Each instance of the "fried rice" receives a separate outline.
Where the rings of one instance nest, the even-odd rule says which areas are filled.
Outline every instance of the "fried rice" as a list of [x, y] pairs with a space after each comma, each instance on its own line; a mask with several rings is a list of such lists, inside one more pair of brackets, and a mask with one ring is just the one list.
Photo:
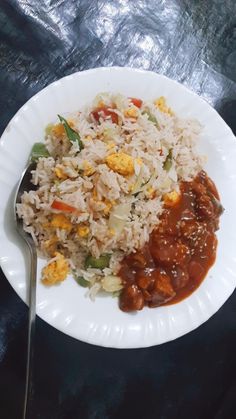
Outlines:
[[[42, 279], [45, 284], [50, 285], [63, 281], [71, 271], [83, 286], [89, 286], [92, 298], [100, 289], [110, 292], [119, 291], [123, 286], [117, 274], [123, 257], [142, 248], [149, 239], [150, 234], [158, 224], [166, 196], [174, 191], [178, 194], [180, 181], [190, 181], [202, 169], [203, 157], [199, 156], [196, 146], [201, 130], [200, 124], [195, 120], [179, 118], [167, 105], [163, 96], [151, 102], [129, 98], [119, 94], [104, 93], [98, 95], [90, 106], [68, 115], [64, 115], [64, 119], [73, 132], [78, 133], [81, 142], [71, 141], [63, 122], [51, 124], [45, 130], [45, 141], [47, 156], [38, 158], [36, 168], [32, 173], [32, 182], [34, 186], [31, 191], [25, 191], [17, 208], [19, 217], [23, 218], [25, 231], [32, 235], [40, 255], [48, 261], [42, 273]], [[106, 263], [101, 265], [96, 263], [105, 254]], [[95, 260], [95, 264], [87, 261]]]

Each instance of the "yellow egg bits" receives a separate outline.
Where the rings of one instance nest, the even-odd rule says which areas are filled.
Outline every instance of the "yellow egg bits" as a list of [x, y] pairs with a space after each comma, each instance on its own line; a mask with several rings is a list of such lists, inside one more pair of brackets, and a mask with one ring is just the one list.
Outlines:
[[164, 96], [162, 96], [160, 97], [154, 101], [155, 106], [162, 112], [170, 115], [171, 116], [175, 115], [171, 108], [167, 106], [166, 99]]
[[115, 172], [116, 172], [124, 176], [131, 175], [134, 173], [134, 159], [129, 155], [123, 152], [119, 152], [117, 153], [113, 153], [106, 157], [106, 163], [109, 168]]
[[46, 285], [53, 285], [57, 283], [59, 283], [65, 280], [70, 270], [68, 261], [65, 258], [61, 253], [55, 251], [55, 255], [54, 259], [45, 266], [42, 271], [42, 282]]

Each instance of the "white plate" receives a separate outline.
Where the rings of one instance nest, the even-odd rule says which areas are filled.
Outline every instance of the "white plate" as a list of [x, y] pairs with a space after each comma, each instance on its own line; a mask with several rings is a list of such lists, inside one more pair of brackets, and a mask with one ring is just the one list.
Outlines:
[[[116, 348], [132, 348], [145, 347], [163, 343], [184, 335], [199, 326], [217, 311], [232, 293], [236, 284], [236, 257], [235, 252], [236, 230], [235, 226], [236, 202], [236, 140], [230, 129], [216, 112], [202, 99], [176, 82], [156, 73], [126, 68], [111, 67], [94, 69], [70, 75], [48, 86], [28, 101], [17, 113], [6, 128], [0, 143], [0, 260], [3, 271], [18, 295], [26, 302], [28, 282], [27, 252], [22, 241], [15, 232], [12, 217], [12, 192], [22, 172], [33, 143], [43, 139], [44, 127], [59, 114], [77, 110], [91, 101], [97, 93], [107, 91], [119, 92], [129, 96], [152, 99], [162, 95], [166, 96], [169, 104], [180, 116], [197, 118], [205, 127], [200, 146], [201, 151], [208, 155], [207, 171], [216, 183], [225, 209], [218, 234], [219, 243], [217, 254], [217, 261], [199, 288], [189, 297], [178, 304], [152, 309], [146, 308], [135, 314], [125, 314], [118, 309], [117, 300], [110, 297], [98, 297], [95, 303], [84, 297], [85, 290], [78, 286], [73, 279], [69, 278], [59, 286], [46, 288], [38, 280], [37, 297], [37, 314], [48, 323], [68, 335], [89, 343]], [[43, 264], [39, 259], [38, 278]]]

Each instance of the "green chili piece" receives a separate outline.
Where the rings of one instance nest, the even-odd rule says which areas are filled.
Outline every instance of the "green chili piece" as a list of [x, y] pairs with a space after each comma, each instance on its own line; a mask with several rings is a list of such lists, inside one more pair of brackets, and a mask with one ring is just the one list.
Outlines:
[[109, 254], [106, 254], [102, 255], [98, 258], [96, 258], [90, 255], [89, 254], [85, 260], [85, 267], [86, 269], [90, 267], [92, 268], [103, 269], [109, 266], [110, 259], [110, 255]]
[[146, 114], [148, 118], [149, 121], [153, 123], [158, 127], [159, 127], [158, 121], [157, 121], [156, 117], [152, 114], [151, 113], [149, 110], [147, 110], [142, 113], [145, 114]]
[[59, 115], [58, 116], [58, 117], [64, 128], [67, 136], [69, 140], [71, 143], [76, 142], [78, 143], [80, 150], [78, 151], [81, 151], [84, 147], [83, 142], [81, 141], [79, 133], [75, 131], [75, 130], [71, 128], [66, 120], [66, 119]]
[[169, 171], [172, 165], [172, 149], [170, 149], [165, 161], [163, 167], [166, 171]]
[[81, 286], [85, 288], [88, 287], [89, 287], [90, 284], [89, 281], [85, 280], [84, 278], [79, 276], [80, 277], [75, 277], [76, 282]]
[[36, 161], [41, 157], [49, 157], [50, 155], [47, 149], [46, 148], [45, 144], [38, 142], [33, 145], [30, 156], [31, 161]]

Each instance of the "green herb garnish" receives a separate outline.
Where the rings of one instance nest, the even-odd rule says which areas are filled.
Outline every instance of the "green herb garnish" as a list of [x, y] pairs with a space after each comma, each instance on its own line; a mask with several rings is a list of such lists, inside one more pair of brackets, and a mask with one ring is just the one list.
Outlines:
[[78, 132], [71, 128], [66, 120], [66, 119], [59, 115], [58, 116], [58, 117], [64, 128], [67, 136], [70, 142], [72, 143], [77, 142], [79, 146], [80, 150], [78, 151], [81, 151], [84, 147], [83, 143], [80, 138], [80, 136]]

